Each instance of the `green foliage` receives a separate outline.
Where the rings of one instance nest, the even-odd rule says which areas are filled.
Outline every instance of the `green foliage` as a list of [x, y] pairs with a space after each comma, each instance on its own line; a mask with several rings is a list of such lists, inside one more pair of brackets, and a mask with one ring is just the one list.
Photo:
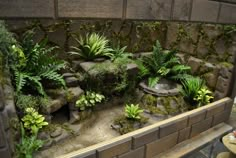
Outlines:
[[13, 52], [12, 54], [11, 46], [14, 44], [16, 44], [16, 41], [12, 33], [9, 32], [6, 28], [5, 23], [4, 21], [0, 21], [0, 56], [3, 56], [5, 60], [2, 61], [5, 62], [1, 64], [5, 64], [4, 65], [8, 63], [11, 64], [9, 65], [13, 64], [14, 58], [15, 58]]
[[33, 135], [37, 135], [37, 134], [39, 130], [40, 129], [44, 127], [42, 126], [47, 126], [48, 124], [49, 123], [45, 122], [45, 119], [42, 114], [41, 116], [35, 109], [31, 108], [28, 108], [25, 110], [26, 114], [22, 119], [22, 120], [24, 123], [24, 128], [25, 128], [30, 131]]
[[109, 57], [113, 54], [110, 52], [114, 51], [112, 49], [108, 47], [108, 45], [109, 41], [103, 36], [101, 36], [95, 33], [91, 33], [93, 34], [87, 34], [84, 39], [81, 35], [79, 38], [75, 38], [78, 44], [78, 47], [70, 47], [76, 52], [71, 52], [72, 55], [77, 55], [81, 58], [85, 60], [93, 60], [97, 58], [104, 57]]
[[161, 78], [167, 78], [177, 80], [181, 80], [183, 75], [189, 73], [191, 67], [180, 64], [180, 63], [179, 59], [175, 56], [176, 52], [174, 51], [163, 51], [163, 50], [159, 42], [160, 41], [156, 41], [156, 45], [153, 48], [153, 53], [151, 56], [147, 56], [143, 57], [142, 62], [143, 65], [139, 64], [141, 63], [138, 64], [141, 71], [142, 76], [147, 76], [152, 78], [150, 80], [149, 78], [149, 83], [148, 85], [152, 86], [156, 85], [154, 83], [158, 81]]
[[39, 96], [35, 96], [29, 95], [20, 94], [16, 96], [16, 105], [20, 110], [24, 111], [28, 108], [33, 108], [37, 110], [41, 109], [39, 108], [47, 104], [48, 100], [47, 98]]
[[125, 108], [125, 113], [127, 114], [125, 114], [127, 118], [131, 119], [138, 120], [141, 118], [140, 115], [143, 111], [142, 108], [141, 110], [138, 104], [135, 105], [133, 104], [128, 105], [128, 103]]
[[28, 136], [25, 134], [25, 128], [24, 130], [22, 123], [21, 126], [21, 139], [19, 144], [16, 144], [17, 156], [17, 158], [33, 158], [33, 154], [36, 150], [37, 151], [43, 146], [44, 142], [44, 141], [37, 139], [37, 136], [36, 135]]
[[192, 77], [194, 76], [190, 77], [182, 81], [183, 88], [181, 92], [184, 97], [190, 104], [194, 105], [196, 104], [196, 100], [193, 99], [197, 96], [199, 90], [204, 86], [204, 81], [198, 77]]
[[203, 88], [202, 88], [198, 91], [196, 96], [195, 96], [194, 100], [198, 102], [198, 106], [202, 106], [207, 104], [210, 103], [211, 100], [213, 99], [212, 92], [205, 87]]
[[119, 58], [120, 58], [124, 59], [125, 57], [125, 59], [128, 58], [132, 57], [132, 53], [129, 53], [125, 52], [125, 51], [127, 47], [128, 46], [125, 46], [121, 48], [119, 47], [121, 46], [118, 47], [114, 49], [113, 48], [112, 54], [109, 55], [109, 56], [111, 59], [113, 61]]
[[105, 96], [101, 94], [93, 92], [87, 91], [86, 94], [82, 95], [76, 102], [76, 107], [77, 107], [82, 111], [88, 108], [91, 108], [95, 106], [97, 102], [98, 103], [101, 103], [105, 98]]
[[51, 47], [47, 48], [47, 40], [45, 40], [40, 43], [38, 43], [34, 44], [32, 39], [33, 35], [33, 32], [27, 32], [24, 36], [22, 43], [21, 42], [22, 47], [13, 45], [12, 48], [14, 53], [17, 54], [18, 58], [18, 64], [14, 65], [12, 68], [13, 72], [14, 70], [16, 92], [21, 93], [26, 87], [30, 87], [31, 89], [35, 90], [40, 94], [45, 96], [46, 95], [42, 83], [46, 81], [52, 81], [59, 86], [61, 86], [65, 87], [65, 82], [61, 74], [57, 72], [62, 69], [66, 66], [65, 62], [60, 60], [56, 59], [56, 56], [51, 55], [51, 52], [57, 47]]

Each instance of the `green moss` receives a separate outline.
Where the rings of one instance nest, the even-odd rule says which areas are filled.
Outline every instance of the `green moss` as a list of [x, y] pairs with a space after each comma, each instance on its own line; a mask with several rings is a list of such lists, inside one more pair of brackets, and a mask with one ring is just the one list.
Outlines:
[[234, 65], [228, 62], [220, 62], [219, 64], [227, 68], [232, 68], [233, 66]]
[[125, 115], [122, 115], [118, 117], [114, 120], [114, 124], [119, 126], [121, 127], [117, 129], [120, 134], [125, 134], [133, 131], [142, 127], [144, 127], [142, 126], [148, 122], [148, 118], [146, 118], [142, 116], [141, 115], [141, 119], [139, 120], [127, 119]]

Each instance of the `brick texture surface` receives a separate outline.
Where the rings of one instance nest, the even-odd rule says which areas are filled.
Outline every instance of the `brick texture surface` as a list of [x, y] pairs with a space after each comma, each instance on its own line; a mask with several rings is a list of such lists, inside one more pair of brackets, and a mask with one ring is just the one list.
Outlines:
[[187, 118], [181, 118], [183, 119], [176, 120], [164, 125], [160, 126], [160, 138], [161, 138], [175, 132], [184, 128], [187, 127]]
[[121, 0], [58, 0], [58, 16], [61, 17], [70, 17], [93, 18], [122, 18], [123, 10], [123, 1]]
[[220, 103], [218, 104], [213, 107], [208, 109], [207, 111], [206, 118], [210, 117], [220, 112], [224, 111], [225, 107], [225, 103]]
[[179, 143], [188, 139], [190, 135], [190, 131], [191, 129], [192, 128], [189, 127], [185, 128], [179, 131], [178, 143]]
[[153, 141], [157, 139], [158, 137], [159, 131], [160, 130], [156, 129], [155, 130], [147, 132], [137, 135], [133, 137], [133, 144], [132, 144], [134, 149], [144, 145]]
[[52, 0], [10, 0], [4, 1], [6, 0], [1, 0], [0, 3], [0, 17], [5, 17], [3, 18], [12, 17], [17, 17], [15, 18], [22, 17], [20, 18], [27, 17], [31, 17], [29, 18], [35, 17], [39, 17], [44, 18], [42, 17], [49, 18], [53, 18], [54, 16], [54, 1]]
[[230, 116], [231, 110], [225, 110], [225, 111], [218, 113], [213, 116], [213, 126], [214, 126], [220, 123], [224, 122], [228, 120]]
[[144, 158], [145, 154], [144, 156], [145, 152], [145, 148], [144, 147], [144, 146], [137, 149], [131, 151], [125, 154], [119, 156], [118, 158]]
[[236, 5], [222, 3], [221, 10], [220, 9], [219, 21], [217, 22], [224, 23], [236, 23]]
[[115, 142], [114, 144], [110, 144], [104, 147], [97, 150], [98, 154], [98, 158], [111, 158], [125, 153], [131, 150], [131, 139], [121, 142]]
[[193, 3], [191, 17], [191, 21], [211, 21], [216, 22], [217, 20], [218, 13], [219, 9], [219, 5], [220, 6], [218, 2], [216, 2], [205, 0], [193, 0]]
[[172, 12], [173, 16], [172, 19], [175, 20], [181, 20], [185, 21], [189, 20], [189, 18], [191, 10], [191, 0], [176, 0], [174, 1], [173, 10], [173, 14]]
[[153, 142], [146, 145], [146, 158], [151, 158], [156, 155], [158, 155], [158, 154], [167, 150], [177, 144], [178, 134], [178, 132], [176, 132], [174, 133], [169, 135]]
[[202, 111], [197, 112], [190, 115], [189, 118], [189, 125], [191, 125], [201, 121], [205, 119], [206, 115], [207, 110], [206, 112], [206, 110], [202, 110]]
[[207, 119], [199, 122], [193, 125], [192, 126], [190, 137], [192, 138], [193, 137], [210, 128], [212, 125], [212, 123], [213, 117], [211, 117]]

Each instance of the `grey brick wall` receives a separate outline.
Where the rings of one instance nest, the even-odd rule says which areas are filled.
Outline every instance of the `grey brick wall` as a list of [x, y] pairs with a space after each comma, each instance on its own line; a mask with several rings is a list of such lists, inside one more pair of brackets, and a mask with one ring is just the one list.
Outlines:
[[57, 19], [64, 18], [106, 18], [110, 19], [151, 20], [165, 20], [202, 22], [217, 23], [236, 23], [236, 2], [233, 0], [45, 0], [41, 1], [35, 0], [14, 0], [8, 1], [4, 0], [0, 0], [0, 17], [8, 19], [9, 18], [53, 18]]

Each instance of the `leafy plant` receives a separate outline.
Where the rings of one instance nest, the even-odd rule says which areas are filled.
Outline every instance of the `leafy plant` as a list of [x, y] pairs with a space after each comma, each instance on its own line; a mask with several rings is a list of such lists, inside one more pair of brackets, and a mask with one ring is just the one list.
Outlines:
[[119, 45], [117, 48], [113, 49], [112, 54], [109, 55], [109, 56], [111, 59], [113, 61], [119, 58], [123, 58], [121, 59], [126, 58], [124, 59], [132, 57], [132, 54], [130, 53], [125, 52], [125, 51], [127, 47], [128, 46], [125, 46], [121, 48], [120, 47]]
[[95, 33], [91, 33], [93, 34], [86, 34], [85, 38], [84, 39], [81, 35], [79, 38], [75, 38], [78, 44], [78, 47], [70, 47], [76, 52], [71, 52], [72, 55], [77, 55], [81, 58], [85, 60], [93, 60], [97, 58], [104, 57], [109, 57], [113, 54], [110, 52], [114, 51], [112, 49], [108, 47], [108, 45], [109, 41], [103, 36], [101, 36]]
[[195, 96], [194, 100], [198, 102], [198, 105], [199, 107], [207, 104], [210, 103], [211, 99], [213, 99], [212, 92], [205, 87], [203, 88], [202, 88], [198, 91], [196, 96]]
[[28, 108], [33, 108], [37, 110], [44, 105], [46, 105], [48, 101], [48, 99], [44, 97], [38, 96], [26, 95], [22, 94], [18, 94], [17, 96], [16, 94], [16, 105], [20, 110], [24, 111]]
[[188, 102], [192, 104], [196, 104], [196, 100], [194, 99], [197, 95], [199, 90], [204, 86], [204, 81], [198, 77], [193, 77], [193, 76], [188, 78], [184, 80], [182, 80], [182, 82], [183, 88], [181, 92], [184, 97]]
[[65, 82], [61, 74], [57, 72], [66, 66], [65, 62], [60, 60], [56, 59], [56, 57], [50, 54], [56, 47], [51, 47], [47, 48], [46, 45], [47, 45], [47, 41], [46, 39], [40, 43], [38, 43], [34, 44], [32, 39], [33, 33], [34, 32], [27, 32], [24, 37], [22, 43], [22, 47], [17, 46], [13, 45], [12, 48], [15, 54], [18, 54], [18, 64], [17, 64], [13, 67], [12, 68], [14, 72], [15, 78], [16, 93], [21, 93], [26, 87], [30, 87], [30, 88], [35, 90], [40, 94], [45, 96], [46, 95], [43, 87], [43, 82], [48, 81], [52, 81], [59, 86], [61, 86], [65, 87]]
[[91, 108], [95, 106], [97, 102], [98, 103], [101, 103], [103, 99], [104, 101], [105, 97], [105, 96], [101, 94], [93, 92], [87, 91], [86, 94], [82, 95], [76, 102], [76, 107], [77, 107], [82, 111], [86, 109], [87, 108]]
[[154, 45], [153, 48], [153, 54], [149, 56], [144, 56], [142, 60], [142, 64], [140, 63], [138, 64], [141, 70], [142, 74], [142, 76], [146, 76], [151, 77], [148, 84], [151, 88], [152, 87], [162, 78], [167, 78], [175, 80], [179, 80], [183, 79], [186, 74], [190, 71], [190, 67], [180, 64], [180, 63], [179, 59], [175, 56], [176, 52], [174, 51], [164, 51], [161, 46], [158, 40], [157, 39], [155, 47]]
[[37, 134], [39, 130], [40, 129], [44, 127], [42, 126], [47, 126], [48, 124], [48, 122], [46, 122], [44, 117], [37, 112], [34, 108], [27, 108], [25, 112], [26, 112], [26, 114], [22, 119], [24, 126], [27, 130], [31, 130], [30, 131], [33, 135], [37, 135]]
[[140, 115], [143, 111], [142, 108], [141, 110], [138, 104], [135, 105], [133, 104], [128, 105], [128, 103], [125, 108], [125, 113], [127, 114], [125, 114], [127, 118], [131, 119], [138, 120], [141, 118]]
[[3, 60], [0, 62], [4, 62], [0, 64], [11, 64], [9, 65], [13, 64], [14, 58], [15, 58], [13, 53], [12, 52], [11, 47], [12, 45], [17, 43], [12, 33], [10, 33], [7, 29], [4, 21], [0, 21], [0, 56], [2, 56]]
[[36, 150], [37, 152], [43, 145], [44, 143], [45, 142], [39, 139], [37, 139], [37, 135], [27, 136], [25, 133], [25, 128], [24, 130], [22, 123], [21, 125], [21, 139], [19, 144], [16, 144], [17, 156], [17, 158], [33, 158], [33, 154]]

